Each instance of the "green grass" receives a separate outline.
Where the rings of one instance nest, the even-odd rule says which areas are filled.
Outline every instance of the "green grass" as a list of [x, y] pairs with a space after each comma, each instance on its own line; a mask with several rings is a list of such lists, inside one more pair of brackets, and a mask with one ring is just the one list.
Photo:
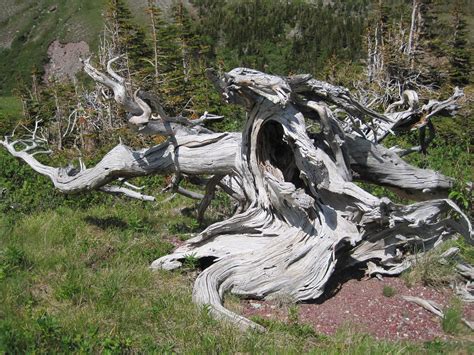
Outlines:
[[[459, 276], [456, 270], [456, 265], [459, 261], [458, 258], [471, 265], [473, 265], [474, 247], [461, 237], [455, 240], [448, 240], [435, 249], [431, 250], [425, 254], [420, 254], [417, 258], [414, 266], [402, 274], [402, 278], [409, 287], [419, 283], [433, 287], [446, 287], [452, 282], [456, 281]], [[458, 255], [454, 258], [449, 259], [444, 262], [440, 262], [440, 255], [445, 251], [452, 247], [457, 247], [460, 251]]]
[[0, 96], [0, 137], [2, 137], [6, 134], [10, 133], [15, 126], [17, 122], [22, 116], [22, 104], [20, 99], [16, 97], [12, 96]]
[[450, 306], [445, 309], [441, 324], [444, 331], [449, 334], [454, 335], [459, 334], [463, 327], [462, 320], [462, 312], [461, 303], [457, 300], [453, 300]]
[[20, 114], [22, 111], [22, 105], [20, 99], [16, 97], [12, 96], [7, 96], [5, 97], [0, 97], [0, 114], [4, 116], [12, 116]]
[[[197, 309], [190, 300], [195, 273], [189, 270], [180, 272], [151, 272], [148, 267], [152, 260], [169, 252], [172, 248], [169, 238], [175, 235], [168, 228], [170, 222], [193, 226], [192, 217], [183, 216], [177, 211], [184, 201], [178, 198], [166, 203], [153, 205], [116, 199], [80, 209], [64, 206], [27, 215], [7, 213], [0, 218], [0, 352], [125, 352], [232, 353], [236, 352], [261, 353], [298, 353], [302, 352], [333, 353], [349, 352], [358, 354], [396, 352], [428, 352], [432, 345], [377, 341], [370, 337], [346, 330], [333, 337], [320, 336], [310, 326], [300, 323], [296, 312], [289, 323], [263, 322], [269, 329], [265, 334], [239, 331], [230, 325], [216, 321], [204, 310]], [[455, 351], [466, 345], [439, 343], [442, 349]]]
[[385, 285], [383, 288], [382, 292], [385, 297], [392, 297], [396, 294], [396, 290], [392, 287]]

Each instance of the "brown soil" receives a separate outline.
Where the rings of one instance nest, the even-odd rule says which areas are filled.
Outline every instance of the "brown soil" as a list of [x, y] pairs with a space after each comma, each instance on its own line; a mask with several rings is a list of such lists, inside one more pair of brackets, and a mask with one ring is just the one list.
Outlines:
[[[417, 305], [404, 300], [401, 296], [406, 295], [415, 296], [435, 301], [443, 308], [449, 306], [454, 294], [448, 289], [435, 289], [419, 285], [409, 288], [405, 284], [401, 278], [385, 278], [381, 280], [373, 279], [351, 279], [344, 283], [333, 286], [333, 290], [329, 292], [331, 296], [323, 296], [324, 300], [310, 304], [298, 304], [299, 322], [312, 325], [317, 332], [330, 335], [343, 326], [354, 326], [362, 332], [370, 334], [378, 339], [424, 341], [432, 340], [436, 338], [445, 339], [450, 337], [442, 330], [440, 318]], [[257, 315], [269, 319], [277, 319], [283, 321], [288, 321], [288, 307], [276, 301], [261, 301], [247, 300], [242, 303], [244, 316], [249, 317]], [[465, 305], [463, 311], [465, 319], [474, 320], [474, 305]], [[383, 286], [391, 287], [396, 293], [391, 297], [383, 296]], [[468, 337], [474, 340], [472, 334]]]

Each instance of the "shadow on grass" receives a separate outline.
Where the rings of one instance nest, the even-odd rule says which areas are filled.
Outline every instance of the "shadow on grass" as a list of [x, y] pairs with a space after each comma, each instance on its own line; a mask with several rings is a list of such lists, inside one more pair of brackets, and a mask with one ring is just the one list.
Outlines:
[[114, 229], [116, 228], [124, 230], [128, 228], [128, 224], [121, 219], [116, 217], [107, 217], [103, 218], [90, 216], [88, 216], [84, 218], [86, 222], [102, 229], [103, 230]]

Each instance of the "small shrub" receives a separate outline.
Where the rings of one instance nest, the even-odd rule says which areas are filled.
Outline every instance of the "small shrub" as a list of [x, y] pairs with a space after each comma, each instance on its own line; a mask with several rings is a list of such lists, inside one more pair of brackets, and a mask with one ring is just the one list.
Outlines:
[[143, 219], [138, 216], [134, 215], [133, 215], [129, 217], [128, 222], [128, 227], [132, 233], [146, 233], [150, 232], [150, 227]]
[[455, 335], [459, 333], [462, 327], [462, 312], [461, 305], [459, 301], [453, 301], [449, 307], [444, 311], [444, 315], [442, 319], [442, 327], [445, 332], [452, 335]]
[[440, 255], [452, 244], [449, 242], [440, 247], [418, 256], [415, 265], [402, 275], [408, 287], [410, 287], [417, 283], [421, 283], [427, 286], [440, 287], [448, 285], [454, 280], [456, 279], [455, 260], [447, 260], [447, 263], [439, 263]]
[[200, 229], [199, 223], [196, 219], [192, 219], [186, 222], [178, 221], [180, 222], [172, 222], [167, 225], [167, 226], [169, 233], [173, 234], [177, 234], [194, 233], [199, 231]]
[[199, 259], [194, 255], [196, 254], [188, 254], [187, 256], [186, 254], [183, 264], [183, 266], [187, 269], [195, 270], [196, 269], [199, 267]]
[[5, 354], [9, 353], [14, 354], [26, 353], [26, 349], [27, 349], [33, 345], [35, 337], [34, 334], [30, 331], [21, 327], [17, 322], [7, 319], [3, 320], [3, 318], [0, 322], [0, 353]]
[[106, 353], [129, 353], [132, 345], [132, 341], [129, 337], [124, 339], [117, 337], [106, 337], [100, 344], [103, 352]]
[[474, 265], [474, 246], [469, 244], [464, 238], [459, 238], [454, 242], [454, 246], [459, 248], [460, 250], [460, 257], [467, 263], [471, 265]]
[[396, 290], [393, 287], [385, 285], [382, 292], [385, 297], [392, 297], [396, 294]]

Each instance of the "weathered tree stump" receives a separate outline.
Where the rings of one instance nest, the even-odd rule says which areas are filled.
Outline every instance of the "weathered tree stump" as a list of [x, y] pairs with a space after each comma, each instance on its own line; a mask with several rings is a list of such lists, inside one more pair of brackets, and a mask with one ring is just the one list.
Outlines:
[[[110, 185], [115, 179], [156, 174], [175, 174], [173, 190], [187, 194], [178, 186], [181, 175], [211, 176], [200, 210], [202, 216], [217, 185], [232, 196], [239, 204], [238, 212], [226, 220], [213, 224], [170, 254], [153, 262], [152, 269], [178, 269], [187, 256], [214, 261], [197, 277], [192, 298], [198, 305], [207, 305], [214, 316], [237, 323], [240, 327], [262, 329], [259, 325], [228, 310], [223, 305], [224, 293], [229, 292], [247, 298], [267, 299], [280, 295], [290, 296], [296, 301], [312, 300], [321, 296], [331, 274], [366, 262], [368, 274], [399, 274], [413, 263], [417, 251], [426, 252], [457, 233], [473, 241], [470, 221], [452, 201], [444, 198], [452, 185], [451, 179], [433, 171], [416, 168], [403, 161], [400, 155], [426, 149], [425, 128], [432, 132], [430, 117], [436, 114], [452, 114], [462, 93], [458, 89], [451, 98], [441, 102], [433, 101], [419, 108], [417, 94], [409, 91], [391, 108], [409, 105], [403, 111], [380, 114], [359, 104], [346, 89], [315, 80], [307, 75], [282, 78], [241, 67], [221, 76], [211, 70], [206, 73], [226, 101], [243, 105], [248, 113], [243, 133], [214, 133], [203, 127], [208, 115], [194, 121], [179, 117], [168, 117], [150, 93], [136, 91], [134, 98], [128, 96], [121, 78], [108, 66], [108, 75], [97, 70], [86, 61], [85, 70], [94, 79], [112, 89], [116, 99], [132, 115], [129, 120], [142, 134], [158, 134], [170, 137], [165, 143], [136, 152], [121, 144], [108, 153], [96, 167], [75, 169], [52, 168], [38, 162], [31, 153], [37, 146], [36, 140], [12, 140], [11, 136], [0, 142], [13, 155], [22, 159], [38, 172], [48, 176], [59, 190], [68, 194], [96, 189], [133, 196], [131, 190]], [[414, 125], [420, 132], [420, 146], [407, 151], [386, 148], [379, 144], [388, 133], [395, 133]], [[366, 181], [388, 187], [418, 202], [410, 205], [398, 205], [386, 198], [377, 198], [356, 185], [353, 180]], [[308, 132], [306, 120], [320, 127], [317, 133]], [[335, 108], [345, 113], [342, 118], [332, 113]], [[14, 147], [20, 143], [27, 147], [19, 151]], [[146, 199], [145, 195], [135, 193], [135, 197]]]

